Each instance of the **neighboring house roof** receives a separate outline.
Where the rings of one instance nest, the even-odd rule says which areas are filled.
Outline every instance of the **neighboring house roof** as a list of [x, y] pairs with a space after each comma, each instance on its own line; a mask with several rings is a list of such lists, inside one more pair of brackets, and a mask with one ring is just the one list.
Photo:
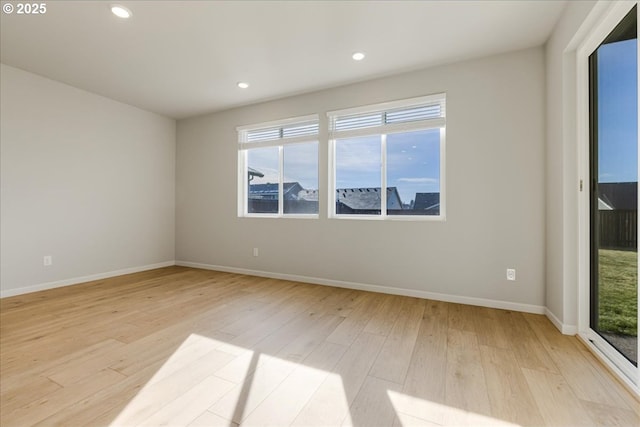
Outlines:
[[[269, 183], [265, 184], [249, 184], [249, 198], [273, 198], [277, 197], [279, 189], [278, 184]], [[291, 182], [287, 183], [283, 183], [283, 189], [284, 197], [286, 200], [297, 199], [298, 197], [298, 193], [304, 188], [297, 182]]]
[[607, 205], [614, 210], [637, 210], [638, 194], [637, 182], [623, 182], [621, 183], [599, 183], [598, 187], [600, 199]]
[[416, 193], [416, 196], [413, 209], [415, 210], [426, 211], [439, 209], [440, 203], [440, 193]]
[[[336, 201], [343, 204], [353, 210], [380, 210], [381, 202], [381, 188], [358, 188], [336, 189]], [[402, 209], [402, 203], [396, 187], [387, 187], [387, 209]]]
[[318, 201], [318, 190], [308, 190], [304, 189], [298, 192], [298, 199], [300, 200], [313, 201]]

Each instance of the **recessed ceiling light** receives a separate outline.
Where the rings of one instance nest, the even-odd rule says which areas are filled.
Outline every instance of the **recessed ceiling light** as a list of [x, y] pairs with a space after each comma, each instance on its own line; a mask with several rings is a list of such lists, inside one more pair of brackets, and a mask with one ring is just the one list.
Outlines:
[[131, 17], [132, 16], [132, 12], [127, 7], [117, 4], [112, 4], [111, 6], [110, 4], [110, 9], [113, 14], [120, 18], [126, 19]]
[[365, 58], [365, 54], [361, 52], [355, 52], [352, 56], [353, 60], [358, 61], [362, 60]]
[[247, 82], [239, 82], [238, 81], [237, 86], [242, 89], [246, 89], [250, 86], [249, 85]]

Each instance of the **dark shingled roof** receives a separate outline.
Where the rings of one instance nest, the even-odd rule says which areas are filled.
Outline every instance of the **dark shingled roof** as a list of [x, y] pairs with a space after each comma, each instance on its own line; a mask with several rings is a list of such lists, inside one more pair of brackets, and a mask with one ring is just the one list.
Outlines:
[[[250, 184], [249, 189], [249, 193], [250, 197], [252, 196], [263, 197], [268, 195], [271, 196], [277, 196], [278, 192], [278, 184], [270, 183], [265, 184]], [[298, 192], [303, 189], [301, 185], [297, 182], [290, 182], [288, 183], [283, 183], [283, 192], [286, 199], [297, 198]]]
[[434, 215], [440, 215], [440, 193], [416, 193], [416, 199], [413, 205], [413, 210], [422, 212]]
[[314, 201], [318, 202], [318, 190], [310, 190], [302, 189], [298, 194], [298, 199], [301, 200]]
[[416, 193], [416, 198], [414, 204], [414, 210], [428, 210], [439, 209], [440, 203], [440, 193]]
[[[347, 189], [336, 189], [336, 201], [337, 201], [354, 210], [380, 210], [381, 204], [381, 188], [351, 188]], [[396, 187], [387, 187], [387, 209], [401, 209], [401, 202]]]

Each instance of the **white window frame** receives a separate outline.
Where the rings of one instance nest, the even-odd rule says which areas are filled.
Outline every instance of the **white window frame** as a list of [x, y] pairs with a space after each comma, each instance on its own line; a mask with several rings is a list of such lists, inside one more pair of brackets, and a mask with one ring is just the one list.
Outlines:
[[[408, 221], [446, 221], [446, 187], [445, 183], [446, 169], [445, 165], [446, 129], [446, 92], [413, 98], [327, 112], [327, 116], [329, 124], [329, 154], [328, 217], [335, 219]], [[388, 215], [386, 211], [387, 201], [387, 179], [386, 137], [390, 134], [403, 133], [431, 129], [440, 129], [440, 211], [439, 215]], [[336, 141], [340, 139], [379, 135], [381, 138], [381, 215], [361, 214], [336, 214]], [[385, 124], [365, 128], [348, 130], [333, 130], [335, 121], [339, 117], [371, 113], [382, 113], [394, 110], [432, 104], [440, 104], [441, 112], [441, 117], [391, 124]]]
[[[319, 218], [319, 213], [309, 214], [293, 213], [284, 213], [284, 199], [283, 195], [284, 173], [284, 147], [292, 144], [316, 143], [319, 149], [319, 115], [309, 115], [237, 127], [238, 141], [238, 187], [237, 191], [238, 197], [237, 203], [238, 217], [267, 218], [292, 218], [315, 219]], [[279, 171], [278, 188], [278, 213], [248, 213], [248, 193], [249, 187], [247, 154], [249, 149], [263, 148], [278, 147], [278, 167]], [[284, 128], [290, 126], [309, 124], [317, 124], [318, 130], [315, 134], [287, 137], [282, 137], [249, 142], [248, 137], [251, 132], [271, 129]], [[319, 158], [318, 160], [318, 173], [319, 171]]]

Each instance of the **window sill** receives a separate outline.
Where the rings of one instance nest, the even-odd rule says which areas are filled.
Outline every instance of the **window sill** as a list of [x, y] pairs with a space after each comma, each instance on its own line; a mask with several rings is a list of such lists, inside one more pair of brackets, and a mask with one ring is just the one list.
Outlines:
[[406, 221], [415, 222], [446, 222], [446, 216], [442, 215], [434, 216], [436, 215], [425, 215], [421, 216], [417, 215], [399, 216], [364, 215], [330, 215], [329, 219], [363, 220], [378, 221], [393, 221], [408, 222]]
[[257, 218], [280, 219], [319, 219], [319, 214], [306, 214], [308, 215], [300, 214], [281, 214], [283, 215], [277, 214], [246, 214], [244, 215], [240, 215], [239, 218]]

